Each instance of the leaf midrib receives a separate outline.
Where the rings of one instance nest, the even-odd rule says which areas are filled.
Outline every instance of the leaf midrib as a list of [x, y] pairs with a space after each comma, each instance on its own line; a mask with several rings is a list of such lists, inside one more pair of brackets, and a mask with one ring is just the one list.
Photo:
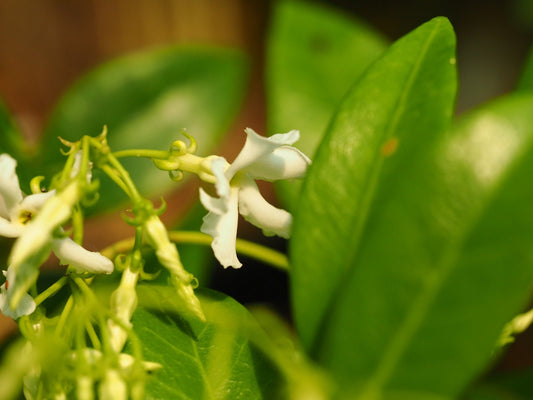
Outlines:
[[[362, 395], [361, 399], [369, 399], [380, 398], [384, 384], [391, 376], [407, 346], [428, 309], [432, 299], [436, 294], [436, 289], [433, 293], [428, 289], [422, 291], [420, 297], [423, 299], [427, 297], [427, 308], [419, 307], [418, 313], [408, 313], [409, 316], [413, 315], [419, 318], [413, 319], [410, 317], [405, 320], [406, 322], [400, 328], [396, 330], [397, 334], [392, 336], [390, 343], [382, 353], [383, 355], [374, 374], [370, 376]], [[405, 85], [406, 89], [398, 101], [399, 105], [387, 132], [386, 137], [390, 136], [391, 132], [397, 126], [401, 113], [405, 107], [407, 95], [412, 89], [416, 74], [418, 72], [441, 23], [439, 22], [428, 37], [418, 59], [414, 65], [409, 77]], [[377, 183], [371, 182], [372, 196], [368, 195], [365, 199], [365, 215], [368, 216], [371, 200], [374, 196]], [[427, 288], [435, 286], [438, 291], [438, 273], [434, 273], [431, 277], [427, 279]], [[375, 154], [378, 159], [379, 165], [372, 177], [376, 182], [383, 161], [378, 158], [378, 153]], [[357, 251], [352, 254], [349, 265], [353, 265], [358, 255]], [[361, 225], [361, 231], [368, 218], [363, 218]], [[358, 239], [361, 232], [357, 232], [356, 243], [360, 243]], [[423, 304], [423, 302], [414, 301], [414, 304]], [[349, 278], [342, 282], [349, 282]], [[339, 294], [343, 291], [339, 289]]]

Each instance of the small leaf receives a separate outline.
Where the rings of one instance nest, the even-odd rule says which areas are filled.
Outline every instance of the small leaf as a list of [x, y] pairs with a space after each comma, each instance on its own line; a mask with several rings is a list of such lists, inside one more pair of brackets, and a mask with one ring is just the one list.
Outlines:
[[142, 306], [135, 313], [133, 319], [134, 329], [142, 343], [145, 360], [158, 362], [164, 366], [147, 384], [147, 399], [249, 399], [278, 398], [283, 381], [268, 356], [261, 352], [254, 342], [264, 335], [244, 307], [225, 295], [211, 291], [200, 290], [199, 297], [208, 322], [204, 323], [194, 319], [186, 319], [177, 313], [176, 297], [171, 290], [167, 291], [163, 288], [145, 286], [139, 287], [139, 297]]
[[372, 201], [379, 187], [392, 188], [397, 184], [391, 175], [415, 154], [424, 151], [427, 144], [436, 140], [448, 126], [452, 114], [456, 88], [456, 75], [454, 63], [455, 38], [449, 22], [442, 18], [437, 18], [417, 29], [394, 44], [364, 75], [346, 97], [334, 119], [309, 171], [294, 222], [293, 237], [290, 243], [292, 296], [296, 324], [305, 346], [311, 349], [329, 308], [335, 301], [343, 281], [352, 269], [366, 221], [371, 210]]
[[[361, 22], [321, 5], [297, 1], [280, 1], [275, 3], [273, 20], [268, 39], [267, 68], [266, 73], [267, 79], [268, 124], [270, 133], [285, 132], [295, 128], [301, 131], [301, 138], [297, 145], [306, 155], [313, 156], [337, 105], [355, 81], [363, 72], [386, 48], [385, 40], [379, 35]], [[300, 183], [280, 181], [276, 187], [284, 200], [293, 205], [300, 190]]]
[[[100, 133], [105, 124], [108, 128], [108, 141], [112, 151], [136, 148], [167, 150], [175, 139], [186, 140], [179, 132], [184, 128], [197, 140], [200, 154], [208, 154], [213, 149], [235, 115], [243, 97], [246, 80], [246, 67], [243, 55], [235, 50], [211, 48], [191, 48], [173, 47], [128, 56], [106, 64], [89, 74], [72, 87], [59, 104], [51, 117], [41, 145], [45, 150], [43, 165], [55, 172], [64, 159], [59, 152], [58, 136], [74, 142], [86, 134], [94, 136]], [[156, 169], [150, 160], [124, 159], [124, 164], [144, 195], [151, 196], [163, 193], [177, 187], [176, 183], [170, 180], [167, 173]], [[106, 193], [95, 207], [100, 210], [116, 207], [126, 198], [109, 180], [102, 178], [102, 192]]]

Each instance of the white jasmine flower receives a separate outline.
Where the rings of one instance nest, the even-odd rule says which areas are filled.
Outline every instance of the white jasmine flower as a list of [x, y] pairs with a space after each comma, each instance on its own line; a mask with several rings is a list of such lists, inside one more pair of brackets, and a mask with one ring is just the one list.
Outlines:
[[[28, 315], [32, 313], [36, 309], [36, 305], [33, 299], [29, 294], [25, 293], [22, 297], [16, 309], [11, 309], [8, 304], [8, 297], [7, 290], [10, 282], [6, 280], [4, 284], [0, 286], [0, 310], [3, 315], [10, 317], [14, 319], [17, 319], [24, 315]], [[6, 271], [2, 271], [2, 272], [6, 278], [8, 274]], [[8, 272], [10, 269], [8, 266]]]
[[259, 135], [248, 127], [246, 131], [247, 137], [244, 147], [230, 166], [222, 156], [211, 161], [211, 170], [216, 179], [215, 187], [219, 197], [212, 197], [200, 188], [200, 200], [209, 213], [205, 216], [201, 231], [213, 237], [212, 246], [215, 256], [225, 268], [231, 266], [238, 269], [242, 264], [238, 260], [235, 249], [238, 218], [239, 213], [248, 221], [262, 229], [266, 236], [276, 235], [286, 238], [290, 236], [292, 217], [287, 211], [274, 207], [263, 198], [255, 182], [256, 179], [270, 181], [303, 177], [311, 160], [300, 151], [292, 146], [299, 138], [299, 132], [294, 130], [284, 134], [277, 134], [267, 138]]
[[0, 236], [8, 237], [12, 238], [19, 237], [23, 230], [26, 223], [30, 221], [35, 214], [51, 196], [55, 195], [55, 191], [44, 193], [33, 194], [24, 198], [19, 185], [19, 181], [15, 172], [16, 162], [12, 157], [7, 154], [0, 154]]
[[0, 236], [18, 238], [10, 255], [10, 263], [13, 267], [8, 270], [8, 278], [9, 286], [7, 290], [10, 306], [17, 310], [25, 294], [38, 275], [38, 265], [45, 260], [51, 249], [56, 254], [62, 264], [71, 265], [77, 272], [110, 273], [113, 269], [113, 262], [99, 253], [88, 251], [67, 237], [58, 238], [54, 236], [54, 231], [70, 218], [73, 205], [79, 200], [80, 192], [78, 181], [72, 181], [61, 193], [51, 192], [34, 194], [24, 197], [20, 187], [18, 178], [15, 172], [17, 162], [7, 154], [1, 154], [0, 159]]

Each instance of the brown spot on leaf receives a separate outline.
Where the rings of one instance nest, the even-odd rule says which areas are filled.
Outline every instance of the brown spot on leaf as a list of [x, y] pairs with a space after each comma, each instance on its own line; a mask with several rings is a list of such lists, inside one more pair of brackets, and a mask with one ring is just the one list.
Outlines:
[[393, 137], [388, 140], [382, 145], [381, 150], [382, 155], [386, 157], [390, 156], [396, 152], [398, 145], [398, 139]]

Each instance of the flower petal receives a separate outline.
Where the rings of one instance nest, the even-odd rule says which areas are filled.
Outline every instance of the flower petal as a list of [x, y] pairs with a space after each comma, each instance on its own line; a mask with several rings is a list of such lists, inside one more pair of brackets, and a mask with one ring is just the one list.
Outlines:
[[61, 239], [52, 239], [52, 250], [60, 260], [61, 264], [70, 266], [80, 273], [82, 272], [101, 273], [110, 274], [113, 270], [114, 266], [112, 261], [98, 252], [92, 252], [84, 248], [68, 237]]
[[21, 235], [23, 229], [23, 225], [21, 225], [13, 224], [7, 220], [1, 217], [0, 218], [0, 236], [12, 238], [15, 238]]
[[225, 268], [230, 267], [239, 268], [243, 265], [239, 261], [236, 254], [236, 239], [238, 220], [238, 204], [239, 192], [237, 188], [231, 188], [229, 198], [215, 198], [210, 196], [200, 188], [200, 199], [205, 208], [210, 212], [203, 218], [203, 223], [201, 227], [201, 232], [210, 235], [213, 239], [211, 246], [215, 256], [220, 263]]
[[246, 173], [255, 179], [260, 179], [270, 181], [285, 179], [302, 178], [311, 162], [311, 161], [306, 155], [296, 148], [289, 146], [281, 146], [270, 153], [260, 158], [255, 162], [246, 168]]
[[23, 293], [18, 305], [14, 309], [9, 306], [9, 300], [11, 295], [6, 288], [7, 281], [10, 283], [10, 288], [9, 292], [13, 292], [14, 280], [14, 276], [15, 272], [11, 266], [6, 271], [2, 271], [3, 275], [7, 278], [6, 282], [0, 288], [0, 311], [5, 315], [14, 319], [17, 319], [24, 315], [29, 315], [36, 309], [36, 305], [32, 297], [27, 293]]
[[35, 282], [39, 274], [38, 266], [45, 260], [49, 253], [45, 247], [41, 251], [33, 255], [33, 257], [20, 265], [10, 265], [7, 270], [6, 280], [9, 284], [8, 290], [6, 290], [8, 308], [15, 312], [23, 310], [27, 310], [31, 307], [28, 304], [27, 293]]
[[230, 197], [225, 198], [219, 198], [213, 197], [209, 195], [201, 188], [199, 190], [200, 200], [202, 204], [208, 211], [213, 213], [217, 215], [222, 215], [226, 213], [230, 205]]
[[4, 153], [0, 155], [0, 196], [3, 200], [8, 212], [10, 212], [13, 207], [21, 202], [23, 196], [20, 187], [18, 177], [15, 171], [17, 163], [10, 155]]
[[226, 175], [229, 180], [235, 175], [235, 173], [246, 168], [261, 158], [271, 153], [280, 146], [293, 144], [299, 137], [299, 132], [294, 130], [284, 134], [276, 134], [269, 137], [260, 136], [256, 132], [249, 128], [244, 129], [247, 135], [247, 137], [245, 144], [240, 152], [226, 172]]
[[10, 216], [10, 213], [8, 212], [7, 207], [4, 200], [0, 194], [0, 217], [7, 218], [11, 217]]
[[274, 207], [263, 198], [254, 180], [248, 177], [244, 177], [241, 181], [239, 193], [239, 211], [247, 221], [262, 229], [266, 236], [278, 235], [284, 238], [289, 238], [292, 222], [292, 218], [291, 214], [284, 210]]
[[[66, 186], [60, 193], [53, 193], [44, 203], [34, 219], [25, 225], [25, 229], [14, 244], [10, 255], [9, 262], [14, 265], [22, 264], [27, 258], [31, 257], [34, 253], [38, 252], [48, 244], [52, 238], [52, 233], [55, 229], [68, 220], [71, 214], [73, 205], [79, 200], [80, 196], [79, 182], [73, 181]], [[43, 201], [41, 194], [35, 194], [33, 198], [38, 203]]]
[[216, 179], [215, 186], [217, 193], [220, 197], [230, 197], [230, 184], [228, 179], [225, 174], [226, 167], [228, 164], [226, 160], [222, 157], [216, 157], [211, 162], [211, 170]]
[[40, 210], [49, 198], [53, 197], [57, 191], [52, 190], [48, 192], [46, 192], [33, 194], [25, 197], [21, 202], [18, 208], [25, 211], [29, 211], [34, 213]]
[[32, 313], [36, 308], [36, 304], [33, 298], [29, 294], [25, 293], [22, 297], [16, 309], [13, 309], [9, 306], [7, 290], [4, 285], [0, 286], [0, 310], [3, 315], [13, 318], [13, 319], [17, 319], [24, 315], [28, 315]]
[[291, 145], [295, 143], [299, 140], [300, 136], [300, 134], [298, 130], [291, 130], [290, 132], [284, 133], [275, 134], [268, 137], [268, 140], [274, 143], [276, 143], [280, 145]]

